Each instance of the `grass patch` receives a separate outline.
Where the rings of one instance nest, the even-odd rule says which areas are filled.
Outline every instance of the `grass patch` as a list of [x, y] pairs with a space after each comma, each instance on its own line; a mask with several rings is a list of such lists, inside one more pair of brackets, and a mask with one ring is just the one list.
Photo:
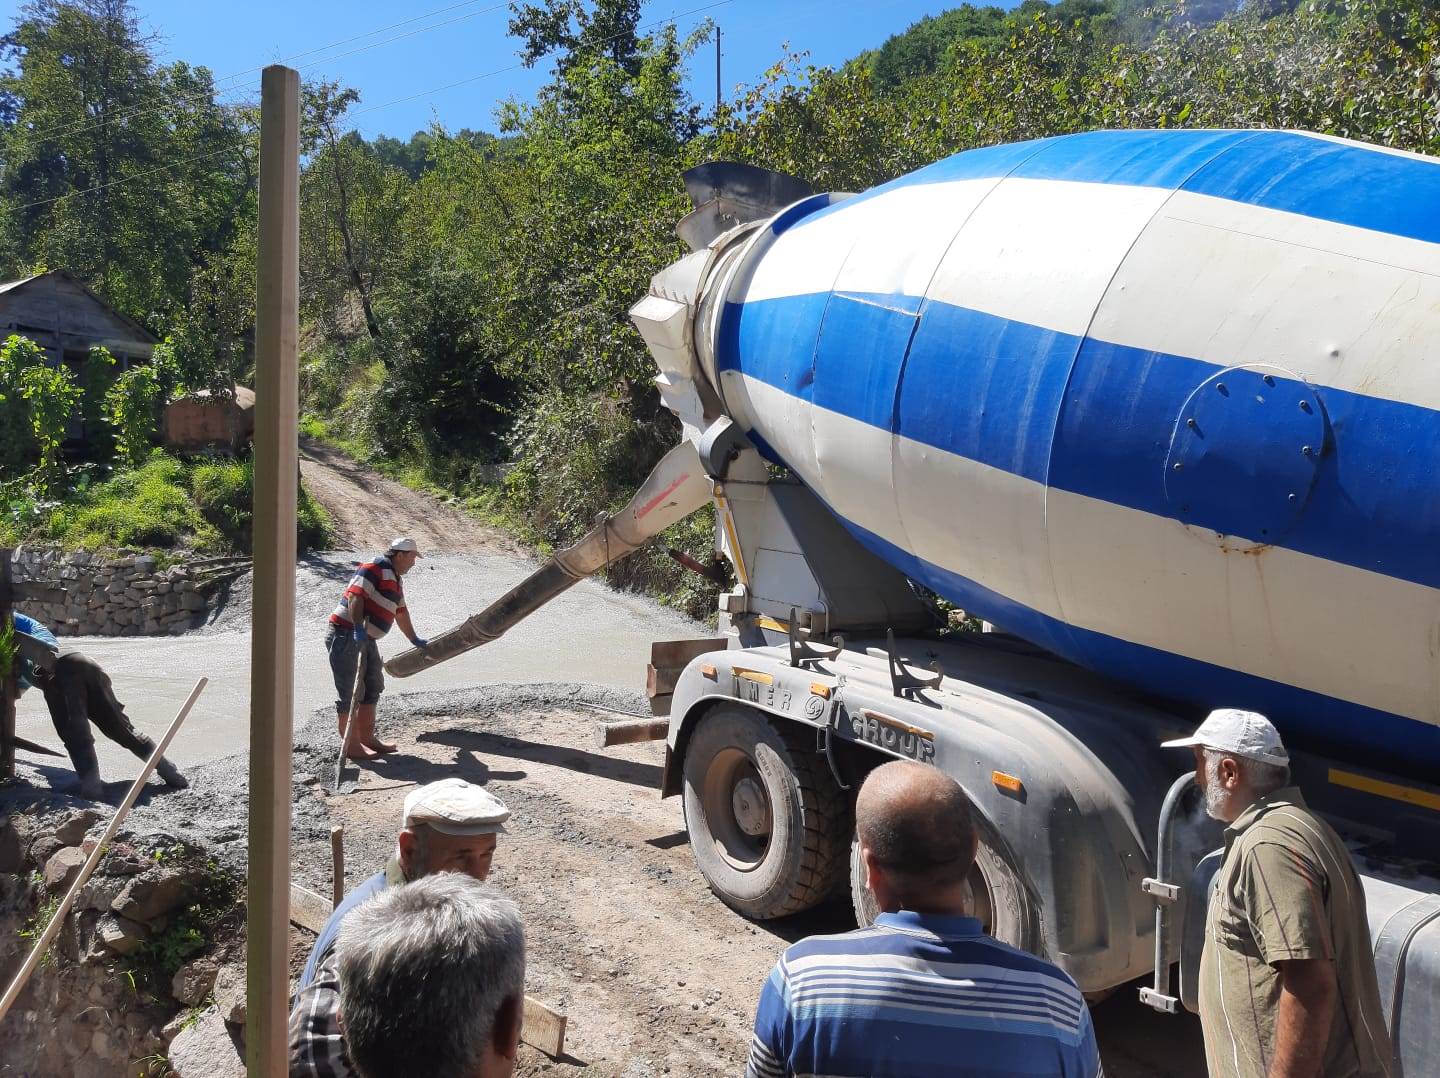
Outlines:
[[[78, 485], [55, 503], [18, 504], [28, 494], [12, 494], [8, 513], [0, 510], [0, 539], [10, 545], [35, 537], [69, 549], [127, 548], [206, 554], [250, 553], [253, 507], [253, 463], [250, 459], [189, 461], [157, 450], [140, 467], [121, 469], [99, 483]], [[324, 510], [301, 489], [297, 509], [297, 539], [301, 551], [325, 546], [331, 529]]]

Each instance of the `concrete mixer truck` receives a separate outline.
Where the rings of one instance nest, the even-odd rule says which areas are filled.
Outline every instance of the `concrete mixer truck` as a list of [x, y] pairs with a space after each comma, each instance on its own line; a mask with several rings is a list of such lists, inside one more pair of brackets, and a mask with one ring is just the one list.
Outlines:
[[[1440, 161], [1327, 137], [1276, 131], [1092, 132], [964, 152], [858, 195], [814, 194], [800, 181], [740, 165], [704, 165], [685, 176], [696, 209], [678, 227], [693, 253], [660, 272], [630, 313], [658, 364], [657, 387], [684, 435], [629, 504], [468, 623], [387, 664], [402, 677], [496, 637], [539, 605], [708, 503], [717, 513], [716, 549], [734, 580], [719, 598], [719, 633], [652, 695], [669, 700], [663, 794], [681, 796], [694, 855], [711, 888], [738, 911], [760, 919], [797, 912], [848, 886], [861, 919], [869, 901], [851, 852], [853, 791], [868, 770], [889, 757], [923, 760], [955, 776], [978, 806], [984, 838], [971, 883], [976, 910], [993, 935], [1056, 960], [1092, 995], [1152, 972], [1144, 999], [1161, 1010], [1192, 1002], [1205, 895], [1220, 837], [1187, 790], [1189, 761], [1157, 747], [1217, 705], [1263, 710], [1285, 734], [1299, 785], [1353, 843], [1365, 880], [1384, 1001], [1404, 1074], [1440, 1074], [1440, 883], [1440, 201]], [[997, 631], [934, 635], [934, 595]]]

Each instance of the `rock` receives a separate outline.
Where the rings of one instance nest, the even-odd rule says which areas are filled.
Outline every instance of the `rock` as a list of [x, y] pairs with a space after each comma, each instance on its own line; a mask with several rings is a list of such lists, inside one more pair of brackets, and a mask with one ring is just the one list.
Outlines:
[[94, 809], [84, 809], [70, 812], [54, 831], [55, 837], [63, 844], [69, 846], [79, 845], [91, 827], [106, 818], [102, 813]]
[[148, 555], [144, 555], [137, 557], [134, 561], [134, 566], [137, 571], [145, 573], [153, 573], [156, 568], [156, 560], [154, 556]]
[[0, 821], [0, 874], [18, 873], [24, 861], [24, 852], [18, 829], [15, 825], [13, 818], [7, 817]]
[[34, 864], [43, 865], [59, 850], [66, 846], [51, 832], [43, 831], [33, 836], [29, 844], [29, 859]]
[[186, 591], [183, 596], [182, 600], [182, 604], [185, 609], [193, 611], [203, 610], [206, 606], [205, 597], [194, 591]]
[[245, 1078], [243, 1046], [238, 1035], [232, 1035], [216, 1007], [206, 1008], [197, 1021], [178, 1031], [170, 1043], [168, 1055], [173, 1073], [180, 1078]]
[[247, 987], [244, 967], [238, 963], [220, 967], [213, 991], [219, 1013], [228, 1023], [238, 1026], [245, 1026], [247, 1017]]
[[71, 885], [87, 858], [83, 850], [78, 847], [71, 846], [62, 848], [52, 855], [46, 863], [43, 874], [43, 878], [46, 889], [52, 893], [62, 893]]
[[127, 955], [139, 949], [149, 938], [149, 931], [145, 926], [129, 919], [114, 915], [105, 915], [96, 925], [96, 940], [105, 948], [114, 954]]
[[183, 1005], [192, 1007], [198, 1005], [209, 995], [217, 980], [218, 967], [214, 958], [202, 957], [181, 966], [172, 979], [172, 996]]
[[181, 904], [189, 890], [190, 882], [188, 876], [177, 869], [163, 868], [156, 872], [145, 874], [131, 879], [112, 904], [112, 910], [118, 914], [140, 922], [148, 923], [171, 911]]
[[125, 879], [121, 877], [102, 875], [97, 872], [84, 886], [77, 897], [76, 908], [89, 909], [105, 912], [112, 908], [113, 903], [125, 886]]

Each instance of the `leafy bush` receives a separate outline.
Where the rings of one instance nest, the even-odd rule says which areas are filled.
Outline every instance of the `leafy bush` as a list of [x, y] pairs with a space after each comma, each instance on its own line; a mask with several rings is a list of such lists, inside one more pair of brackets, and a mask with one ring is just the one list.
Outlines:
[[112, 443], [106, 399], [114, 379], [115, 359], [108, 349], [98, 345], [90, 348], [81, 369], [81, 384], [83, 392], [81, 407], [85, 438], [92, 457], [108, 460], [111, 454]]
[[39, 462], [33, 481], [37, 491], [44, 495], [54, 488], [61, 477], [60, 457], [62, 445], [71, 416], [84, 393], [67, 367], [54, 368], [37, 364], [24, 368], [19, 377], [19, 391], [28, 405], [30, 429], [39, 450]]
[[24, 371], [30, 367], [45, 364], [46, 356], [36, 343], [23, 336], [11, 334], [0, 347], [0, 476], [14, 476], [23, 471], [34, 446], [29, 421], [29, 411], [23, 395], [20, 380]]
[[155, 429], [156, 404], [161, 392], [160, 378], [151, 366], [138, 366], [123, 373], [110, 388], [105, 399], [106, 414], [117, 431], [117, 448], [122, 458], [133, 466], [139, 465], [147, 454]]

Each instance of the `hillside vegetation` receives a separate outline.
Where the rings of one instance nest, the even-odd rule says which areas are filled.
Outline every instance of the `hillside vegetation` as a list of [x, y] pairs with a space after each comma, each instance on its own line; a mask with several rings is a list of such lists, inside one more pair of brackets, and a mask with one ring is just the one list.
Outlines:
[[[1440, 15], [1428, 0], [1170, 5], [1143, 9], [1128, 0], [1029, 0], [1013, 11], [967, 5], [920, 23], [837, 70], [809, 67], [803, 55], [787, 56], [715, 113], [689, 99], [682, 84], [686, 61], [708, 31], [682, 41], [671, 27], [641, 28], [639, 0], [550, 0], [512, 5], [511, 29], [525, 62], [550, 65], [551, 79], [533, 103], [508, 102], [494, 119], [494, 134], [434, 128], [408, 139], [365, 140], [346, 129], [359, 95], [339, 85], [307, 85], [302, 214], [303, 386], [309, 427], [390, 469], [459, 493], [473, 507], [544, 545], [573, 541], [602, 509], [619, 506], [679, 432], [651, 385], [653, 365], [625, 315], [654, 272], [684, 252], [672, 229], [690, 207], [679, 178], [683, 168], [717, 157], [747, 161], [803, 177], [821, 190], [860, 190], [964, 148], [1103, 127], [1296, 127], [1422, 152], [1440, 153]], [[64, 265], [171, 342], [191, 384], [244, 375], [253, 305], [255, 114], [219, 102], [207, 71], [156, 63], [124, 0], [38, 0], [5, 41], [12, 74], [0, 86], [0, 266]], [[615, 580], [653, 590], [694, 611], [706, 607], [705, 584], [649, 551], [616, 569]], [[76, 45], [124, 54], [114, 85], [67, 85], [76, 69], [52, 58]], [[65, 199], [64, 193], [164, 165], [160, 179]], [[125, 122], [75, 129], [76, 119], [148, 104], [157, 110]], [[681, 524], [671, 543], [702, 554], [710, 543], [706, 521]], [[493, 482], [495, 462], [514, 462], [502, 482]]]

